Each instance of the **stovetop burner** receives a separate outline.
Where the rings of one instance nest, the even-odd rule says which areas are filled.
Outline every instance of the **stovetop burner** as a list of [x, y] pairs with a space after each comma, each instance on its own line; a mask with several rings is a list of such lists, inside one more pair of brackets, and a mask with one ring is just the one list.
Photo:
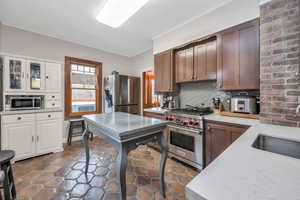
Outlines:
[[179, 109], [174, 109], [169, 112], [172, 114], [180, 114], [195, 115], [200, 116], [209, 114], [213, 112], [211, 108], [209, 107], [196, 107], [188, 106], [190, 107]]

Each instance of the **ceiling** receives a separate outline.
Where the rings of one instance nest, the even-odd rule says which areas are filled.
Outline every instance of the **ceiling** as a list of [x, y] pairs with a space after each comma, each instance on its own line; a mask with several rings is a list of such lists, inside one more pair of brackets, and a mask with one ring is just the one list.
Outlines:
[[9, 0], [0, 0], [0, 21], [4, 24], [64, 40], [76, 43], [117, 54], [132, 57], [152, 48], [152, 38], [173, 28], [185, 22], [194, 17], [199, 16], [217, 7], [222, 4], [225, 0], [151, 0], [140, 10], [119, 28], [112, 28], [97, 22], [95, 18], [103, 0]]

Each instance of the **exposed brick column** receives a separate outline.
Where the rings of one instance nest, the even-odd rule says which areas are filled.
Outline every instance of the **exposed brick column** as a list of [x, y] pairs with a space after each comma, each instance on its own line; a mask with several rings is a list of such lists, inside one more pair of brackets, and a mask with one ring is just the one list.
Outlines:
[[296, 117], [296, 108], [300, 103], [300, 80], [299, 76], [300, 68], [300, 55], [299, 51], [300, 45], [300, 0], [273, 0], [260, 6], [261, 24], [260, 28], [261, 34], [261, 66], [260, 70], [261, 76], [261, 122], [272, 124], [290, 126], [296, 126], [300, 127], [300, 117]]

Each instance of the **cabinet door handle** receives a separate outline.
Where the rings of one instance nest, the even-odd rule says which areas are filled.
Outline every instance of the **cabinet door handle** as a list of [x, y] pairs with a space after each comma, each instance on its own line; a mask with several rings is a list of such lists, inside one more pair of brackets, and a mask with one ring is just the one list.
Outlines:
[[25, 76], [25, 73], [23, 71], [22, 73], [22, 78], [26, 77]]
[[34, 142], [34, 136], [32, 136], [32, 142]]
[[52, 98], [55, 98], [55, 96], [52, 96]]
[[37, 136], [37, 142], [39, 142], [39, 136]]
[[29, 74], [27, 72], [26, 77], [27, 75], [27, 79], [29, 79]]
[[19, 117], [16, 119], [20, 120], [23, 118]]

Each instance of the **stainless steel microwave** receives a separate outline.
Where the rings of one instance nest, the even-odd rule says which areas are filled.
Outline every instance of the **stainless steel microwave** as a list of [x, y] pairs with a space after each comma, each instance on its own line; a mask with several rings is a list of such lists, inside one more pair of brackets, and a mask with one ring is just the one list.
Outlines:
[[42, 101], [43, 97], [41, 96], [6, 96], [6, 102], [5, 109], [10, 111], [25, 110], [30, 110], [41, 109], [42, 107]]

